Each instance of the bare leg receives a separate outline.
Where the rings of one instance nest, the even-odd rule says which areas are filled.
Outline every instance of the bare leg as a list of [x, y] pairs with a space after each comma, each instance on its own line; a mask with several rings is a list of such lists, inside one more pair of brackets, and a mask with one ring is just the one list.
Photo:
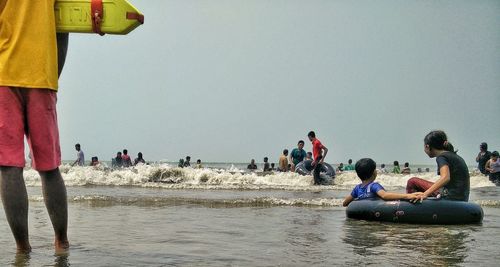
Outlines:
[[69, 248], [69, 244], [67, 234], [68, 217], [67, 200], [66, 188], [58, 167], [54, 170], [41, 172], [40, 173], [45, 204], [53, 226], [55, 234], [55, 246], [56, 252], [63, 252]]
[[31, 247], [29, 242], [28, 225], [28, 202], [27, 193], [23, 177], [23, 169], [18, 167], [2, 167], [0, 169], [0, 191], [3, 204], [7, 219], [16, 242], [18, 252], [31, 252]]

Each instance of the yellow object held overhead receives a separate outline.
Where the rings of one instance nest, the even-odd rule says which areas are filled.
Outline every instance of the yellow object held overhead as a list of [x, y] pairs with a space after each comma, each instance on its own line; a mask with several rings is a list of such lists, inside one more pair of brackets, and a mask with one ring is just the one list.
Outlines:
[[56, 26], [57, 32], [97, 33], [102, 34], [106, 33], [111, 34], [127, 34], [133, 30], [144, 22], [144, 16], [133, 6], [126, 0], [56, 0], [55, 8]]

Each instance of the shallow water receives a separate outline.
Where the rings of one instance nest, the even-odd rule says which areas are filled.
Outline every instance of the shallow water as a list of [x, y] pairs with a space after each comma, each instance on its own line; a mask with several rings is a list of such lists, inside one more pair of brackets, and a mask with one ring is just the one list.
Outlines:
[[[65, 256], [54, 256], [52, 244], [52, 228], [42, 200], [37, 178], [28, 174], [26, 178], [30, 197], [30, 232], [33, 251], [30, 255], [16, 255], [13, 238], [6, 222], [4, 213], [0, 211], [0, 266], [247, 266], [347, 266], [362, 265], [393, 266], [397, 265], [482, 266], [497, 266], [500, 257], [497, 251], [500, 246], [500, 187], [493, 186], [485, 177], [477, 177], [471, 193], [471, 200], [482, 205], [485, 214], [483, 225], [432, 226], [369, 222], [346, 219], [345, 210], [339, 203], [356, 181], [350, 174], [338, 176], [337, 185], [322, 187], [309, 185], [310, 177], [287, 178], [283, 176], [256, 178], [223, 173], [233, 182], [222, 181], [218, 184], [196, 183], [186, 178], [178, 184], [150, 183], [137, 178], [129, 184], [119, 185], [115, 181], [131, 181], [125, 178], [117, 179], [118, 174], [111, 172], [101, 177], [91, 168], [81, 168], [63, 173], [68, 186], [70, 253]], [[380, 177], [396, 191], [404, 191], [398, 184], [406, 178], [402, 176]], [[141, 170], [120, 170], [120, 177], [140, 176]], [[80, 185], [80, 181], [87, 181], [87, 185]], [[280, 184], [277, 178], [284, 178]]]

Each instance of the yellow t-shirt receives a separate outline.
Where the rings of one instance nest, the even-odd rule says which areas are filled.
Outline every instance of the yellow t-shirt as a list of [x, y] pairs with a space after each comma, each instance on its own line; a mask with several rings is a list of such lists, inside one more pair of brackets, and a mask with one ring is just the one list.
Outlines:
[[55, 0], [0, 0], [0, 86], [5, 86], [31, 88], [43, 88], [57, 90], [58, 86], [58, 72], [56, 31], [54, 9]]

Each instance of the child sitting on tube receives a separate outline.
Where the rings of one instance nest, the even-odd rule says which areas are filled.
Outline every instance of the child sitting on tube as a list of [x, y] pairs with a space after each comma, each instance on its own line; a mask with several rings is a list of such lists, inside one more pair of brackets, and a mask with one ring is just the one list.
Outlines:
[[407, 199], [409, 200], [418, 198], [418, 196], [422, 194], [418, 192], [409, 194], [404, 193], [400, 193], [386, 192], [384, 188], [378, 182], [374, 182], [377, 176], [376, 163], [372, 159], [368, 158], [363, 158], [356, 162], [355, 169], [357, 176], [361, 179], [362, 183], [357, 185], [352, 191], [351, 194], [346, 197], [343, 202], [343, 206], [348, 206], [352, 201], [357, 200], [365, 199], [380, 198], [384, 200], [390, 200]]

